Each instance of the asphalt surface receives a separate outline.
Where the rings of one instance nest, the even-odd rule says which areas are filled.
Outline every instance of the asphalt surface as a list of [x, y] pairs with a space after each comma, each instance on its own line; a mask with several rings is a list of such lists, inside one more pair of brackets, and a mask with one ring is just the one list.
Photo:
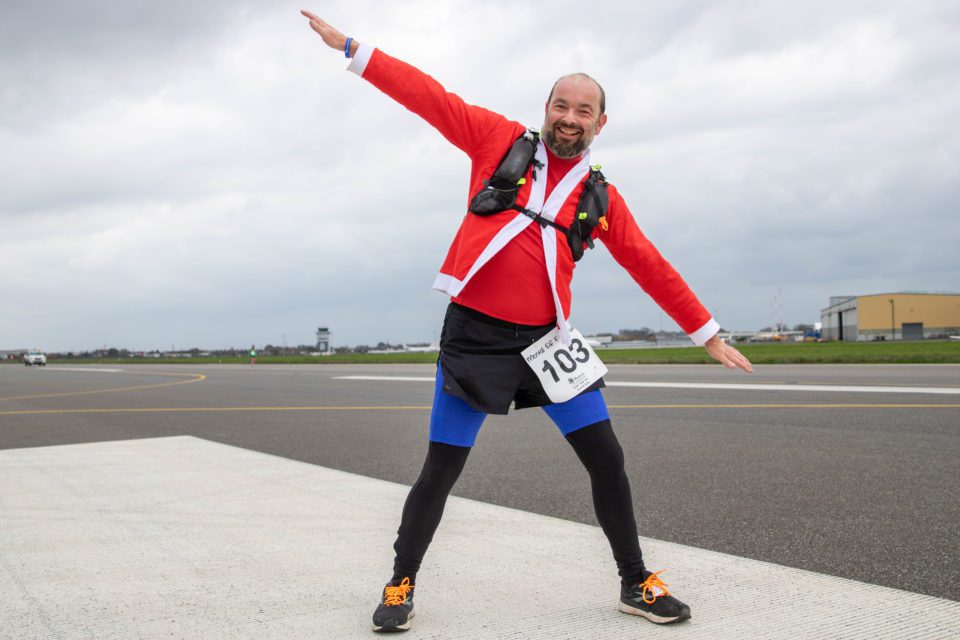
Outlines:
[[[610, 387], [604, 392], [625, 453], [641, 535], [960, 601], [960, 395], [898, 393], [896, 386], [960, 387], [960, 365], [806, 366], [762, 366], [751, 376], [713, 366], [613, 366], [608, 381], [858, 385], [892, 387], [888, 393]], [[339, 380], [346, 375], [430, 377], [432, 366], [244, 366], [26, 367], [0, 365], [0, 449], [179, 435], [189, 435], [409, 485], [416, 479], [425, 452], [432, 385], [426, 382]], [[587, 477], [572, 452], [543, 413], [534, 409], [489, 418], [454, 493], [460, 496], [595, 525]]]

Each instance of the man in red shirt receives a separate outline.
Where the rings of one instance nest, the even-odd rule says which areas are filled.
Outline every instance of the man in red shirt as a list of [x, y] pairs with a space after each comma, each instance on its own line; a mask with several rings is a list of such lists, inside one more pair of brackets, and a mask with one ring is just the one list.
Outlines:
[[[514, 189], [513, 204], [491, 214], [466, 213], [433, 286], [451, 296], [442, 331], [427, 459], [405, 503], [395, 547], [394, 575], [385, 587], [373, 617], [374, 631], [408, 630], [416, 575], [439, 522], [447, 496], [460, 474], [486, 415], [539, 405], [557, 425], [589, 473], [597, 518], [609, 542], [621, 579], [619, 610], [663, 624], [689, 619], [690, 608], [671, 595], [657, 573], [647, 571], [642, 558], [622, 449], [615, 437], [601, 390], [605, 369], [569, 322], [575, 247], [583, 249], [598, 238], [644, 290], [708, 353], [727, 367], [752, 371], [748, 359], [716, 337], [720, 327], [678, 274], [645, 237], [615, 187], [604, 182], [609, 203], [587, 238], [570, 235], [584, 217], [581, 201], [591, 169], [589, 146], [607, 122], [603, 89], [585, 73], [560, 78], [549, 92], [541, 133], [528, 135], [536, 152]], [[310, 12], [302, 12], [326, 44], [349, 57], [352, 71], [425, 120], [472, 159], [469, 195], [485, 190], [510, 149], [527, 132], [524, 126], [480, 107], [469, 105], [418, 69], [344, 35]]]

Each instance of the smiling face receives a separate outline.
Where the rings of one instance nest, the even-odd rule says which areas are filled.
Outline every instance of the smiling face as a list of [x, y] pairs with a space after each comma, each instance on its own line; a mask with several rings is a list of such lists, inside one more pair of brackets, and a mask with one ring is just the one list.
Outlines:
[[605, 107], [605, 98], [602, 89], [598, 83], [584, 74], [573, 74], [562, 78], [554, 85], [545, 108], [545, 118], [541, 133], [541, 137], [548, 148], [557, 156], [563, 158], [575, 158], [585, 150], [606, 123], [607, 117], [603, 112]]

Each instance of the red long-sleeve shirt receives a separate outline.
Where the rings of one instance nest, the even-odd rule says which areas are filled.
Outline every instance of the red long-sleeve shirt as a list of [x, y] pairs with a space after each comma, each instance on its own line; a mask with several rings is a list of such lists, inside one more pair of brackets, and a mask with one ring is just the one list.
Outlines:
[[[468, 274], [482, 252], [490, 246], [495, 236], [518, 215], [510, 211], [488, 216], [466, 214], [448, 252], [437, 281], [443, 280], [458, 302], [504, 320], [530, 325], [548, 324], [557, 318], [538, 224], [530, 224], [504, 246], [470, 278]], [[349, 68], [437, 129], [445, 138], [470, 156], [472, 163], [467, 201], [483, 187], [483, 181], [493, 174], [504, 154], [526, 127], [488, 110], [465, 103], [460, 97], [445, 90], [435, 79], [415, 68], [378, 50], [361, 45]], [[648, 294], [688, 333], [696, 344], [702, 344], [720, 328], [676, 270], [665, 259], [640, 230], [618, 190], [609, 185], [608, 229], [595, 228], [593, 236], [603, 242], [614, 258]], [[559, 235], [556, 266], [557, 291], [564, 316], [569, 317], [571, 305], [570, 285], [575, 265], [564, 237]], [[583, 184], [572, 190], [555, 218], [564, 228], [572, 224]], [[571, 165], [549, 153], [547, 195]], [[532, 182], [530, 172], [516, 199], [521, 207], [530, 197]]]

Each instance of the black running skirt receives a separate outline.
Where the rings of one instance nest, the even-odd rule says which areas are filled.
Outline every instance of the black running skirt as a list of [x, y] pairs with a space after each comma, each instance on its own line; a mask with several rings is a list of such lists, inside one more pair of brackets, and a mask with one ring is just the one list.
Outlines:
[[[476, 410], [486, 413], [507, 414], [511, 404], [518, 409], [552, 404], [535, 374], [521, 355], [522, 351], [554, 329], [554, 324], [538, 326], [520, 325], [495, 318], [455, 303], [449, 303], [441, 334], [439, 364], [443, 373], [443, 391], [464, 400]], [[581, 393], [601, 388], [605, 383], [600, 379]]]

